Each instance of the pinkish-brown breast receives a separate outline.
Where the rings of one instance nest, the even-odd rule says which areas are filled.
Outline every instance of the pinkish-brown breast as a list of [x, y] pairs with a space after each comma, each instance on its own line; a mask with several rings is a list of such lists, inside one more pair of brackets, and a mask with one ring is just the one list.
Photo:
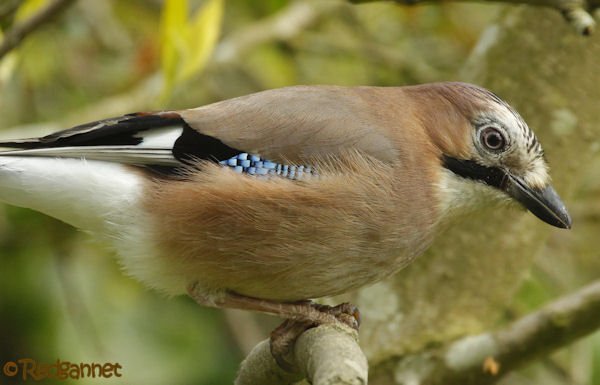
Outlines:
[[357, 152], [349, 152], [343, 155], [322, 160], [314, 166], [320, 175], [297, 181], [278, 178], [265, 179], [237, 173], [214, 164], [204, 164], [187, 180], [157, 180], [147, 187], [154, 193], [148, 195], [145, 205], [152, 218], [152, 228], [158, 240], [159, 254], [173, 274], [178, 274], [189, 283], [195, 280], [208, 289], [228, 289], [248, 296], [280, 300], [297, 300], [335, 294], [375, 281], [398, 270], [423, 251], [429, 243], [436, 220], [436, 201], [427, 174], [410, 167], [410, 161], [385, 163]]

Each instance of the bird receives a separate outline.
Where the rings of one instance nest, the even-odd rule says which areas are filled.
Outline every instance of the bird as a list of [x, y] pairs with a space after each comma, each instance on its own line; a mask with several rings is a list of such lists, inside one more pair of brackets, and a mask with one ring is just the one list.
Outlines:
[[310, 300], [343, 293], [381, 280], [401, 270], [427, 249], [448, 219], [490, 203], [516, 202], [546, 223], [559, 228], [571, 229], [572, 222], [566, 207], [550, 182], [549, 169], [541, 144], [520, 115], [497, 95], [479, 86], [456, 81], [392, 87], [293, 86], [259, 92], [190, 109], [130, 114], [85, 124], [37, 138], [0, 141], [0, 202], [34, 209], [101, 237], [115, 249], [126, 272], [150, 287], [171, 295], [188, 294], [201, 305], [220, 308], [236, 308], [274, 314], [290, 321], [278, 333], [296, 323], [308, 326], [340, 321], [357, 328], [360, 316], [351, 304], [324, 306]]

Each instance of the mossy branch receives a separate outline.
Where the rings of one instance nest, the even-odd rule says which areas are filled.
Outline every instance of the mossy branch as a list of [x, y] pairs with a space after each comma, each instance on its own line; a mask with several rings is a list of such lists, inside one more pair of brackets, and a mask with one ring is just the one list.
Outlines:
[[[483, 385], [495, 383], [505, 374], [526, 363], [566, 345], [600, 328], [600, 280], [574, 293], [561, 298], [495, 332], [489, 332], [456, 340], [445, 347], [394, 358], [379, 365], [380, 370], [374, 376], [377, 383], [380, 376], [387, 376], [393, 372], [397, 382], [405, 378], [424, 385]], [[277, 365], [270, 352], [268, 339], [259, 343], [242, 363], [235, 385], [274, 385], [291, 384], [305, 378], [313, 385], [342, 385], [367, 384], [367, 360], [359, 347], [356, 333], [351, 329], [339, 326], [322, 326], [307, 331], [298, 340], [294, 348], [294, 356], [297, 369], [295, 373], [286, 372]]]
[[266, 385], [291, 384], [306, 378], [312, 385], [363, 385], [367, 383], [368, 371], [367, 359], [359, 347], [356, 330], [340, 325], [324, 325], [309, 330], [302, 334], [295, 343], [293, 356], [295, 365], [297, 369], [295, 373], [285, 371], [279, 367], [271, 355], [268, 340], [263, 341], [256, 346], [242, 363], [235, 385]]
[[389, 375], [390, 365], [394, 366], [396, 378], [409, 377], [418, 379], [417, 383], [425, 385], [481, 385], [494, 384], [507, 373], [533, 360], [571, 343], [579, 338], [591, 333], [600, 328], [600, 280], [555, 301], [515, 321], [500, 330], [463, 338], [453, 342], [443, 348], [392, 359], [387, 363], [382, 365], [380, 375]]

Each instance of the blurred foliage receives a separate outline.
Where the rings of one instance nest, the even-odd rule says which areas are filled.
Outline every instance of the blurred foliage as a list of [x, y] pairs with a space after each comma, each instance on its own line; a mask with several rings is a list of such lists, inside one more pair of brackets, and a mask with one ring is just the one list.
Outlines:
[[174, 85], [183, 83], [196, 73], [202, 72], [216, 44], [219, 34], [223, 16], [224, 0], [209, 0], [197, 11], [195, 16], [188, 23], [188, 0], [166, 0], [162, 14], [160, 29], [161, 47], [161, 63], [165, 81], [164, 94], [169, 95]]
[[49, 0], [25, 0], [17, 9], [14, 17], [16, 22], [22, 21], [26, 19], [34, 14], [49, 3]]
[[[294, 84], [391, 85], [454, 79], [486, 25], [492, 23], [499, 8], [491, 5], [465, 4], [441, 4], [406, 8], [387, 3], [342, 7], [313, 21], [303, 32], [255, 45], [231, 61], [214, 64], [222, 42], [247, 33], [252, 26], [289, 8], [294, 2], [283, 0], [248, 1], [244, 0], [127, 0], [79, 0], [69, 11], [31, 36], [15, 51], [0, 62], [0, 128], [12, 130], [2, 136], [28, 136], [40, 133], [24, 127], [30, 123], [53, 122], [41, 126], [44, 133], [57, 125], [79, 123], [93, 111], [93, 119], [130, 112], [123, 100], [130, 100], [133, 90], [144, 90], [136, 110], [192, 107], [260, 90]], [[243, 327], [234, 320], [226, 322], [220, 311], [198, 307], [187, 298], [163, 298], [122, 274], [111, 252], [92, 242], [90, 237], [43, 215], [11, 207], [1, 207], [0, 218], [0, 363], [27, 356], [47, 363], [59, 359], [81, 362], [118, 362], [123, 366], [124, 382], [131, 384], [200, 384], [231, 383], [243, 354], [231, 329]], [[600, 270], [597, 247], [558, 234], [545, 249], [506, 317], [511, 319], [526, 313], [562, 293], [567, 292], [598, 276]], [[504, 384], [600, 384], [600, 334], [588, 339], [506, 378]], [[26, 0], [15, 13], [0, 14], [0, 28], [5, 31], [45, 1]], [[582, 190], [581, 202], [590, 202], [600, 191], [598, 184]], [[599, 207], [595, 217], [583, 208], [573, 214], [580, 221], [599, 221]], [[263, 339], [275, 320], [259, 318], [265, 329], [249, 338]], [[162, 79], [158, 92], [145, 92], [145, 83], [157, 77]], [[93, 383], [85, 381], [59, 382], [65, 384]], [[108, 379], [105, 383], [122, 383]]]

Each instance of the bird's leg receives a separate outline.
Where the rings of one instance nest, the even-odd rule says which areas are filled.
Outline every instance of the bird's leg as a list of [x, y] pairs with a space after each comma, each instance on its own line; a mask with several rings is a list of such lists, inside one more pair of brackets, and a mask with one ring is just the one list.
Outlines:
[[324, 305], [315, 303], [309, 300], [305, 300], [290, 302], [280, 302], [262, 299], [241, 295], [234, 292], [223, 292], [216, 295], [207, 295], [197, 284], [193, 284], [188, 287], [188, 294], [198, 303], [204, 306], [223, 308], [229, 308], [256, 311], [275, 315], [295, 321], [310, 322], [317, 325], [329, 323], [341, 322], [357, 330], [360, 322], [360, 315], [358, 309], [349, 303], [345, 303], [335, 306]]
[[323, 324], [342, 323], [358, 331], [360, 323], [360, 314], [358, 308], [346, 302], [336, 306], [323, 305], [306, 300], [291, 302], [278, 302], [245, 296], [232, 292], [224, 292], [214, 296], [208, 295], [195, 283], [188, 287], [188, 294], [198, 303], [205, 306], [224, 308], [230, 308], [255, 311], [271, 314], [286, 318], [284, 322], [272, 332], [270, 344], [271, 352], [278, 363], [283, 368], [289, 370], [292, 366], [284, 357], [289, 354], [296, 339], [306, 330]]

